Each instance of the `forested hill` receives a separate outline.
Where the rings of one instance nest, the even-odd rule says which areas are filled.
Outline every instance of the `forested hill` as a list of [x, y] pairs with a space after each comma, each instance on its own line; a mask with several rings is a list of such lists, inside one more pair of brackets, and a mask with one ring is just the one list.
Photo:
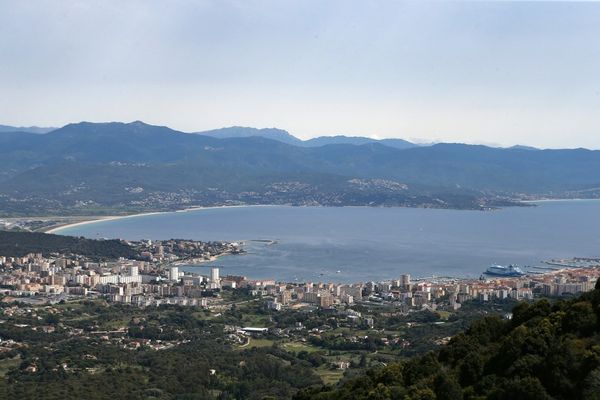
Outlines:
[[529, 400], [563, 399], [568, 400], [587, 400], [600, 399], [600, 289], [598, 284], [596, 290], [576, 298], [551, 305], [544, 299], [531, 304], [521, 303], [514, 308], [512, 320], [503, 320], [497, 317], [489, 317], [477, 321], [463, 334], [459, 334], [440, 350], [381, 368], [369, 370], [366, 375], [347, 380], [338, 387], [325, 386], [315, 389], [306, 390], [295, 396], [296, 400], [423, 399], [453, 400], [460, 399]]
[[[99, 177], [89, 173], [88, 177], [76, 174], [73, 180], [68, 174], [54, 175], [66, 166], [76, 173], [79, 167], [93, 166], [115, 173], [108, 168], [120, 169], [119, 173], [132, 176], [130, 184], [137, 183], [147, 188], [175, 189], [187, 186], [198, 187], [203, 183], [226, 186], [243, 183], [247, 186], [255, 186], [275, 180], [305, 180], [310, 183], [323, 182], [328, 179], [389, 179], [408, 184], [435, 187], [462, 187], [475, 190], [520, 191], [531, 193], [553, 190], [568, 190], [600, 186], [600, 151], [577, 149], [532, 151], [518, 147], [506, 149], [460, 144], [439, 144], [431, 146], [398, 149], [372, 141], [358, 144], [338, 143], [312, 147], [298, 146], [258, 136], [225, 138], [183, 133], [164, 127], [150, 125], [138, 121], [130, 123], [85, 123], [71, 124], [43, 135], [20, 132], [0, 132], [0, 144], [4, 150], [0, 176], [5, 178], [3, 186], [12, 186], [18, 191], [26, 191], [37, 184], [42, 185], [49, 179], [61, 189], [82, 190]], [[163, 179], [163, 175], [174, 176], [169, 185]]]
[[97, 240], [66, 236], [32, 232], [26, 232], [0, 231], [0, 256], [21, 257], [31, 253], [41, 253], [47, 256], [52, 253], [75, 254], [82, 255], [96, 259], [115, 259], [120, 257], [131, 258], [136, 258], [136, 252], [127, 244], [119, 240]]
[[[460, 144], [438, 144], [433, 146], [400, 148], [402, 143], [342, 137], [323, 139], [309, 146], [285, 135], [289, 143], [258, 136], [227, 137], [185, 133], [136, 121], [131, 123], [83, 123], [71, 124], [43, 135], [24, 132], [0, 132], [0, 146], [3, 150], [0, 166], [0, 210], [6, 215], [90, 214], [104, 212], [178, 209], [192, 205], [254, 204], [406, 206], [477, 209], [500, 205], [507, 200], [532, 196], [600, 197], [600, 152], [581, 149], [555, 150], [534, 150], [518, 147], [506, 149]], [[277, 130], [257, 130], [257, 134], [281, 137], [287, 133]], [[232, 135], [243, 135], [235, 129]]]

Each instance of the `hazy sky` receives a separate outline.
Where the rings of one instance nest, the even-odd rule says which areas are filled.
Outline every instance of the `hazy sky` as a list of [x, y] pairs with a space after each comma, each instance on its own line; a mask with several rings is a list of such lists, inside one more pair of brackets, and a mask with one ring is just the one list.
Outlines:
[[339, 134], [508, 145], [517, 143], [548, 147], [600, 147], [600, 3], [485, 2], [313, 1], [182, 1], [70, 1], [0, 0], [0, 124], [58, 126], [77, 121], [145, 121], [187, 131], [195, 131], [233, 125], [283, 128], [300, 137]]

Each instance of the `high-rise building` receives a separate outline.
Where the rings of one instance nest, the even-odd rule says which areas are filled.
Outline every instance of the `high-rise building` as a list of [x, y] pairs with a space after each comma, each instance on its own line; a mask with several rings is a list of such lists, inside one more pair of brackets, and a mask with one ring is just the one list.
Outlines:
[[399, 287], [403, 290], [410, 290], [411, 286], [411, 283], [410, 274], [402, 274], [400, 277], [399, 283]]
[[174, 281], [178, 281], [179, 279], [179, 271], [177, 266], [172, 266], [169, 270], [169, 279]]
[[213, 267], [211, 268], [210, 277], [210, 282], [213, 283], [219, 283], [219, 268], [215, 267]]
[[343, 286], [340, 292], [340, 296], [342, 297], [346, 295], [348, 296], [352, 296], [354, 301], [358, 301], [362, 300], [362, 287], [360, 286]]
[[290, 302], [292, 298], [291, 291], [287, 290], [281, 291], [278, 297], [279, 301], [282, 305], [286, 305]]
[[316, 303], [319, 299], [318, 294], [315, 292], [305, 292], [302, 298], [303, 302], [310, 303]]
[[333, 297], [330, 293], [326, 292], [322, 292], [324, 293], [320, 293], [318, 302], [321, 308], [328, 308], [332, 306], [333, 304]]

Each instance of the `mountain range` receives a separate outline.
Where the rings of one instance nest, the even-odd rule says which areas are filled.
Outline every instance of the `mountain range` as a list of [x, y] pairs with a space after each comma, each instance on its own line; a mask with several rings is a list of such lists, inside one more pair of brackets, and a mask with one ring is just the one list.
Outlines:
[[53, 127], [39, 127], [35, 126], [25, 127], [17, 127], [5, 125], [0, 125], [0, 132], [23, 132], [41, 134], [45, 134], [57, 129]]
[[137, 121], [130, 123], [83, 123], [70, 124], [42, 135], [28, 132], [0, 132], [0, 146], [4, 149], [0, 172], [0, 210], [9, 215], [25, 214], [80, 213], [173, 209], [195, 205], [233, 204], [362, 205], [410, 206], [477, 209], [512, 203], [514, 199], [545, 196], [580, 197], [596, 197], [600, 191], [600, 152], [583, 149], [540, 150], [518, 147], [505, 149], [463, 144], [440, 144], [399, 148], [372, 139], [337, 137], [301, 141], [283, 131], [275, 129], [230, 128], [191, 134]]
[[377, 143], [391, 147], [401, 149], [405, 149], [419, 146], [403, 139], [383, 139], [379, 140], [366, 137], [354, 137], [342, 135], [330, 136], [322, 136], [306, 140], [299, 139], [284, 130], [273, 128], [260, 129], [236, 126], [194, 133], [198, 134], [222, 139], [227, 138], [261, 137], [278, 141], [296, 146], [309, 147], [317, 147], [332, 144], [340, 144], [361, 145], [371, 143]]
[[[302, 140], [281, 129], [275, 128], [266, 128], [260, 129], [249, 127], [233, 126], [213, 130], [194, 132], [192, 133], [223, 139], [228, 138], [261, 137], [297, 146], [312, 147], [316, 147], [328, 144], [352, 144], [357, 145], [369, 143], [378, 143], [392, 147], [402, 149], [419, 146], [418, 145], [402, 139], [383, 139], [379, 140], [366, 137], [360, 137], [340, 135], [332, 136], [322, 136], [306, 140]], [[0, 132], [20, 132], [42, 134], [48, 133], [58, 129], [53, 127], [39, 127], [35, 126], [25, 127], [19, 127], [4, 125], [0, 125]]]
[[[300, 139], [292, 135], [285, 130], [274, 128], [259, 128], [235, 126], [204, 131], [192, 132], [196, 134], [222, 139], [229, 138], [261, 137], [297, 146], [308, 147], [317, 147], [330, 144], [343, 144], [360, 145], [370, 143], [377, 143], [399, 149], [404, 149], [432, 145], [432, 143], [428, 144], [417, 144], [403, 139], [395, 138], [376, 139], [363, 136], [349, 136], [343, 135], [325, 136], [321, 136], [305, 140]], [[19, 127], [4, 125], [0, 125], [0, 132], [20, 132], [42, 134], [48, 133], [58, 129], [54, 127], [39, 127], [35, 126], [25, 127]], [[539, 150], [535, 147], [519, 145], [511, 147], [517, 149]]]

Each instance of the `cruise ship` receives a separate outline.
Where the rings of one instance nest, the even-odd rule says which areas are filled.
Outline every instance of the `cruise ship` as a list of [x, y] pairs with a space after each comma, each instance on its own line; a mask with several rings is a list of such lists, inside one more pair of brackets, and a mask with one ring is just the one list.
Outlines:
[[491, 275], [502, 276], [511, 276], [509, 277], [518, 276], [522, 276], [526, 274], [519, 267], [512, 264], [508, 266], [494, 265], [490, 266], [486, 271], [485, 274]]

